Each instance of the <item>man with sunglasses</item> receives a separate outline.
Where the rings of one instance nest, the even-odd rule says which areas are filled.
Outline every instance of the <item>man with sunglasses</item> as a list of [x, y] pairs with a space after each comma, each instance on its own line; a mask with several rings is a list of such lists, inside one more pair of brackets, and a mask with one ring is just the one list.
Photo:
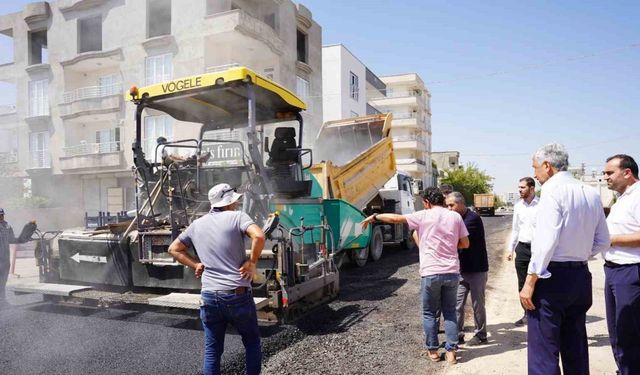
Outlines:
[[[264, 246], [265, 236], [261, 228], [245, 213], [237, 210], [241, 196], [228, 183], [215, 185], [207, 194], [212, 208], [208, 214], [194, 221], [169, 247], [169, 252], [178, 262], [194, 269], [197, 277], [202, 277], [201, 305], [200, 314], [205, 335], [204, 374], [220, 374], [220, 361], [224, 348], [225, 333], [228, 324], [233, 325], [242, 338], [246, 353], [246, 370], [248, 374], [259, 374], [261, 369], [261, 351], [256, 309], [252, 296], [251, 281], [256, 271], [256, 265]], [[246, 236], [251, 238], [251, 257], [247, 259], [244, 241]], [[199, 259], [194, 258], [186, 251], [190, 246], [196, 249]]]
[[607, 322], [610, 340], [619, 375], [640, 374], [640, 209], [640, 184], [638, 176], [638, 165], [630, 155], [619, 154], [608, 158], [603, 174], [609, 188], [617, 193], [617, 201], [612, 207], [607, 222], [612, 246], [604, 252], [605, 266], [605, 297]]

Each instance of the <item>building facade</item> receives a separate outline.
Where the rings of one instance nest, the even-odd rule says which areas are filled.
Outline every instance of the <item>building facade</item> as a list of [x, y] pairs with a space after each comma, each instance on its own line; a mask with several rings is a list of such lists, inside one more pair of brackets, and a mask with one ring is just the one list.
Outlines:
[[394, 148], [398, 169], [405, 171], [415, 178], [422, 181], [423, 187], [436, 186], [431, 159], [431, 109], [430, 105], [431, 95], [420, 76], [414, 73], [397, 75], [381, 76], [380, 78], [386, 86], [386, 96], [378, 98], [373, 98], [370, 102], [373, 107], [382, 112], [393, 112], [392, 132]]
[[381, 113], [369, 103], [373, 100], [385, 97], [386, 86], [379, 77], [375, 74], [342, 44], [323, 46], [322, 55], [323, 73], [322, 77], [323, 91], [323, 118], [324, 122], [379, 113]]
[[[246, 66], [296, 92], [307, 104], [308, 109], [303, 115], [306, 124], [305, 145], [310, 145], [322, 122], [321, 29], [307, 8], [288, 0], [144, 0], [134, 1], [112, 0], [60, 0], [56, 2], [37, 2], [26, 5], [22, 12], [0, 16], [0, 33], [13, 39], [13, 62], [0, 65], [0, 81], [15, 87], [15, 102], [0, 107], [0, 134], [11, 140], [0, 143], [0, 169], [29, 179], [33, 194], [50, 198], [54, 204], [80, 206], [92, 215], [99, 211], [114, 212], [131, 209], [134, 201], [131, 145], [135, 139], [134, 106], [125, 100], [124, 92], [132, 85], [143, 86], [185, 76], [200, 74], [237, 65]], [[143, 128], [144, 149], [148, 158], [153, 158], [156, 137], [163, 136], [170, 140], [195, 137], [200, 124], [180, 123], [161, 113], [146, 109]]]

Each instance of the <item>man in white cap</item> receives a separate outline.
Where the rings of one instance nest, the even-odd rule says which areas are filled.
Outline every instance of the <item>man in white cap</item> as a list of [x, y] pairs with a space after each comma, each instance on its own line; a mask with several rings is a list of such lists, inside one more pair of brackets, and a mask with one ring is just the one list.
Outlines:
[[10, 244], [13, 244], [17, 242], [12, 227], [4, 220], [5, 211], [0, 207], [0, 308], [1, 308], [7, 305], [5, 293], [5, 288], [9, 273], [10, 265]]
[[[247, 374], [259, 374], [261, 369], [261, 352], [256, 310], [251, 291], [251, 280], [256, 271], [256, 265], [264, 246], [265, 236], [261, 228], [245, 213], [237, 210], [241, 196], [229, 184], [223, 183], [215, 186], [208, 193], [211, 209], [210, 213], [194, 221], [169, 247], [169, 252], [178, 262], [194, 269], [197, 277], [202, 277], [201, 304], [200, 314], [205, 335], [204, 374], [220, 374], [220, 360], [223, 352], [226, 328], [228, 324], [233, 325], [241, 336], [246, 352]], [[246, 258], [244, 241], [246, 235], [252, 239], [250, 260]], [[192, 257], [186, 250], [192, 246], [197, 252], [199, 260]]]

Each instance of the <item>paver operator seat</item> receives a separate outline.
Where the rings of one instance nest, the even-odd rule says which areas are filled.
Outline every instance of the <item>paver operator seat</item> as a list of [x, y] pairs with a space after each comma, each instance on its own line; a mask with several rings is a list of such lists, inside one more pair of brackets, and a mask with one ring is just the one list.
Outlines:
[[275, 138], [271, 146], [267, 163], [272, 169], [274, 192], [278, 194], [293, 197], [309, 196], [311, 189], [311, 181], [303, 181], [301, 156], [302, 150], [297, 147], [295, 138], [296, 134], [294, 127], [277, 127], [274, 133]]

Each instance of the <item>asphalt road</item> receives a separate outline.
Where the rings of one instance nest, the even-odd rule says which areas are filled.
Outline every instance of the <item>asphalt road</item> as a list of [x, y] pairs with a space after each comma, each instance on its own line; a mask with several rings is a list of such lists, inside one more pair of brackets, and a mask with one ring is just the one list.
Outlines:
[[[154, 312], [139, 312], [117, 309], [101, 310], [82, 307], [53, 305], [42, 301], [36, 296], [8, 296], [14, 307], [0, 312], [0, 374], [106, 374], [125, 373], [148, 374], [200, 374], [203, 351], [203, 333], [196, 317]], [[341, 292], [338, 299], [311, 312], [292, 325], [269, 327], [261, 327], [266, 372], [270, 373], [268, 364], [271, 358], [277, 359], [277, 354], [303, 342], [313, 342], [313, 337], [321, 337], [327, 333], [338, 334], [358, 329], [358, 322], [375, 310], [377, 304], [383, 304], [408, 280], [389, 277], [404, 270], [414, 272], [418, 258], [417, 253], [392, 248], [386, 249], [382, 259], [361, 269], [348, 267], [341, 272]], [[244, 351], [239, 336], [231, 330], [226, 336], [223, 369], [228, 374], [242, 373], [244, 368]], [[488, 238], [499, 244], [510, 222], [511, 216], [484, 218]], [[320, 367], [315, 367], [313, 361], [306, 358], [309, 367], [301, 371], [307, 373], [320, 373]], [[501, 252], [493, 250], [491, 264], [500, 263]], [[282, 364], [277, 364], [277, 373], [283, 373]], [[317, 366], [324, 364], [326, 359], [319, 357]], [[351, 373], [347, 366], [343, 373]], [[401, 310], [405, 306], [396, 306]]]

